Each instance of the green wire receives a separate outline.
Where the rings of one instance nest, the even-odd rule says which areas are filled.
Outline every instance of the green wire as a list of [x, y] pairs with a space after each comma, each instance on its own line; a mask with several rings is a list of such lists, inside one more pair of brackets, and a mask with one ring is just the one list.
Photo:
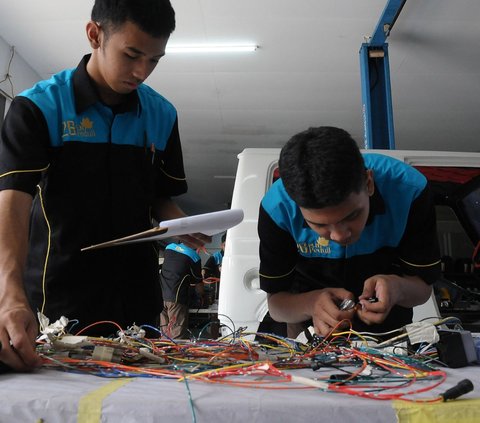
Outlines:
[[191, 394], [190, 388], [188, 383], [188, 379], [185, 376], [185, 372], [183, 375], [183, 380], [185, 383], [185, 384], [187, 391], [189, 402], [190, 408], [192, 415], [192, 422], [195, 423], [196, 423], [196, 416], [193, 401]]

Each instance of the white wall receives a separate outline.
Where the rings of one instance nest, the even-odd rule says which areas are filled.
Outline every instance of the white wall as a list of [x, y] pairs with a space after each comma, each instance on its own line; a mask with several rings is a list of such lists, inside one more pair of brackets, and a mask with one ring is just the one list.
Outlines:
[[[18, 51], [15, 51], [13, 59], [11, 63], [9, 73], [11, 76], [11, 80], [13, 84], [13, 96], [17, 95], [20, 92], [28, 88], [41, 79], [38, 73], [34, 71], [28, 63], [23, 59]], [[7, 73], [8, 66], [11, 56], [11, 46], [2, 38], [0, 32], [0, 82], [4, 79]], [[8, 96], [12, 96], [12, 87], [7, 79], [6, 81], [0, 83], [0, 89], [5, 92]]]

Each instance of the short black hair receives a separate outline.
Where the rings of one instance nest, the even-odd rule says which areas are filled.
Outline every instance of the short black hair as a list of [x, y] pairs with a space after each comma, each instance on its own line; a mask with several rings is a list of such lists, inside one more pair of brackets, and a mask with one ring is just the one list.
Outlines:
[[337, 205], [343, 202], [352, 193], [359, 193], [365, 185], [366, 179], [366, 173], [364, 161], [357, 144], [347, 131], [336, 127], [322, 126], [323, 127], [310, 128], [293, 136], [281, 150], [279, 162], [279, 173], [288, 194], [301, 208], [316, 209]]
[[107, 36], [128, 21], [134, 23], [144, 32], [155, 38], [167, 37], [175, 30], [175, 12], [169, 0], [95, 0], [91, 15], [91, 20], [100, 24], [104, 29]]
[[224, 243], [226, 239], [226, 233], [224, 233], [221, 238], [221, 243]]

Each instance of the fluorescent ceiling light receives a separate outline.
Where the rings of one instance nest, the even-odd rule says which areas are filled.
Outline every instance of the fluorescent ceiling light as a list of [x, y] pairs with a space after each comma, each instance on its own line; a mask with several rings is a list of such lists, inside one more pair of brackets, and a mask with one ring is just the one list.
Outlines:
[[198, 45], [177, 45], [167, 46], [166, 53], [228, 53], [247, 52], [251, 52], [255, 51], [259, 46], [251, 44], [249, 45], [218, 45], [200, 44]]

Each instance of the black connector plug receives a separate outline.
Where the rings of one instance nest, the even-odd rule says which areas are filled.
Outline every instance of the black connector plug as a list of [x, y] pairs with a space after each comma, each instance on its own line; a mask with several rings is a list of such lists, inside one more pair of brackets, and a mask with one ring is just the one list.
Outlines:
[[467, 393], [472, 391], [474, 388], [473, 384], [469, 379], [465, 379], [459, 382], [453, 387], [449, 389], [442, 394], [440, 394], [444, 401], [455, 399]]

